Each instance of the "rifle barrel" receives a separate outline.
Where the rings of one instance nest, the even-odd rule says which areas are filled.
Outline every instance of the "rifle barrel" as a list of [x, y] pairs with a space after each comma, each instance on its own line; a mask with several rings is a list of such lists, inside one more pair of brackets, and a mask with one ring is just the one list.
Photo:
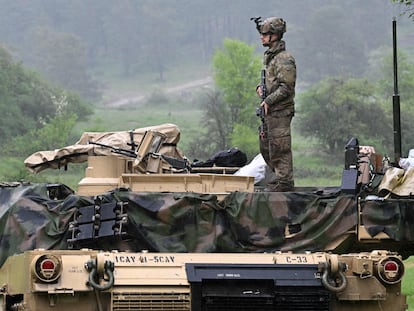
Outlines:
[[95, 145], [105, 148], [112, 150], [111, 151], [111, 152], [126, 156], [134, 158], [138, 157], [137, 156], [137, 154], [132, 150], [120, 148], [109, 145], [104, 144], [97, 142], [90, 141], [87, 143]]

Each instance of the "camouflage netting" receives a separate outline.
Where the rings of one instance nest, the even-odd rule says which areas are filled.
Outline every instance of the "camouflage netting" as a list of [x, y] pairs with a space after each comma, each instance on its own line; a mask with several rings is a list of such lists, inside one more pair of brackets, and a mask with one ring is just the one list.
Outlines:
[[388, 199], [384, 201], [380, 200], [366, 201], [363, 206], [362, 220], [369, 234], [373, 236], [383, 232], [396, 241], [414, 241], [414, 200], [410, 199]]
[[[289, 251], [304, 251], [331, 250], [335, 252], [348, 252], [354, 250], [355, 242], [342, 243], [341, 249], [335, 249], [331, 247], [333, 241], [348, 238], [354, 234], [358, 216], [355, 197], [332, 191], [322, 193], [318, 192], [276, 193], [247, 193], [235, 192], [218, 201], [215, 195], [209, 195], [193, 193], [145, 193], [118, 190], [101, 195], [102, 202], [128, 202], [126, 209], [127, 218], [126, 235], [121, 238], [99, 238], [84, 245], [73, 245], [77, 247], [95, 247], [99, 249], [113, 249], [137, 251], [144, 249], [163, 252], [266, 252], [278, 250]], [[75, 195], [64, 185], [28, 184], [3, 185], [0, 189], [0, 226], [1, 230], [0, 247], [0, 265], [10, 255], [37, 248], [52, 249], [68, 249], [69, 225], [73, 220], [79, 208], [94, 205], [94, 198]], [[362, 215], [372, 235], [381, 232], [389, 233], [397, 241], [409, 241], [413, 246], [414, 234], [412, 227], [414, 220], [413, 205], [411, 201], [393, 201], [389, 204], [383, 201], [366, 203], [364, 210], [370, 212]]]

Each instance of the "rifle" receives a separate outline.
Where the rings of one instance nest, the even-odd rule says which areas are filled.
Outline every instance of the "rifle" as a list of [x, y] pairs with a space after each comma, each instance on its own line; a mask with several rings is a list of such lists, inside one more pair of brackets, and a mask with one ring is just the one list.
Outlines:
[[[160, 157], [164, 160], [174, 168], [179, 169], [189, 169], [189, 166], [186, 159], [181, 160], [181, 159], [174, 158], [166, 155], [157, 153], [150, 152], [145, 155], [154, 155]], [[133, 158], [137, 158], [137, 153], [133, 150], [125, 149], [112, 146], [96, 142], [89, 141], [88, 143], [91, 144], [110, 149], [111, 151], [112, 152]]]
[[134, 150], [119, 148], [113, 146], [100, 143], [91, 141], [90, 141], [87, 143], [99, 146], [105, 148], [112, 150], [110, 151], [112, 152], [129, 157], [136, 158], [137, 156], [137, 155]]
[[[261, 107], [256, 108], [256, 114], [261, 120], [261, 124], [259, 127], [259, 136], [262, 141], [265, 137], [266, 133], [265, 132], [265, 111], [263, 106], [259, 106]], [[262, 69], [261, 74], [261, 78], [260, 87], [262, 92], [261, 95], [261, 103], [265, 100], [267, 91], [266, 89], [265, 78], [266, 73], [265, 69]]]

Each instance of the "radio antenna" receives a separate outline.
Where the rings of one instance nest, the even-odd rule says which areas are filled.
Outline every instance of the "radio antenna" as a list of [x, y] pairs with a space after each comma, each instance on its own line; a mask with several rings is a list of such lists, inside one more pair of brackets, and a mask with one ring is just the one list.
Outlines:
[[400, 98], [398, 88], [398, 77], [397, 54], [397, 41], [396, 22], [396, 18], [394, 17], [392, 22], [393, 44], [393, 56], [394, 78], [394, 84], [393, 105], [393, 109], [394, 143], [394, 147], [395, 163], [397, 167], [401, 156], [401, 133], [400, 110]]

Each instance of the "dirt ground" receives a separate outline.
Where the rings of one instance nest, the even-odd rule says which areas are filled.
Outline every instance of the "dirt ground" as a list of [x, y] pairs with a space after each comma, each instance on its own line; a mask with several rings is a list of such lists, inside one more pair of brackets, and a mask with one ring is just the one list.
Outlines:
[[[182, 94], [186, 92], [195, 88], [199, 88], [207, 86], [212, 84], [212, 77], [207, 77], [202, 79], [192, 81], [181, 84], [163, 89], [164, 93], [168, 95], [177, 95]], [[109, 101], [104, 105], [107, 107], [114, 108], [118, 108], [132, 104], [136, 105], [145, 101], [148, 95], [143, 93], [137, 93], [133, 94], [121, 96], [119, 99]]]

